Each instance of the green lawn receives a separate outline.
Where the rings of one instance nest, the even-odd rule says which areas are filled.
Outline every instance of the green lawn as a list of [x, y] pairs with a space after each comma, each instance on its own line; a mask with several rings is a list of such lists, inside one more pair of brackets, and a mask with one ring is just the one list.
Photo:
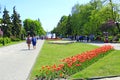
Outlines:
[[46, 40], [40, 53], [41, 54], [39, 54], [35, 64], [32, 70], [30, 77], [31, 80], [34, 80], [32, 79], [36, 76], [34, 75], [39, 75], [39, 71], [41, 67], [42, 66], [47, 65], [51, 65], [60, 63], [60, 60], [69, 56], [72, 56], [83, 52], [97, 48], [97, 46], [89, 45], [83, 43], [79, 43], [65, 44], [67, 45], [63, 44], [49, 44]]
[[120, 50], [116, 50], [111, 52], [110, 53], [95, 63], [91, 65], [82, 71], [79, 72], [73, 75], [70, 80], [72, 80], [72, 78], [88, 78], [92, 77], [105, 76], [109, 76], [120, 75]]

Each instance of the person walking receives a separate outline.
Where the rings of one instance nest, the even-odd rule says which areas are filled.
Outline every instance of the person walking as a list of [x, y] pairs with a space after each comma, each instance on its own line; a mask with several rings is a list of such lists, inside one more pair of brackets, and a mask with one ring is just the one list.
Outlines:
[[36, 49], [37, 37], [36, 39], [35, 35], [32, 36], [32, 41], [33, 49]]
[[29, 51], [30, 49], [31, 39], [29, 34], [26, 41], [26, 42], [28, 46]]

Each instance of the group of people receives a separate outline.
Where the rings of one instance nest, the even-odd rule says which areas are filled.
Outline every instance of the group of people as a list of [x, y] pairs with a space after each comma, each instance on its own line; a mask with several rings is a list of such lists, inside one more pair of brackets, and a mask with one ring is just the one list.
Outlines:
[[75, 38], [76, 41], [77, 39], [78, 43], [80, 41], [81, 42], [85, 42], [83, 41], [87, 42], [94, 41], [94, 37], [95, 39], [94, 35], [80, 35], [82, 36], [77, 35]]
[[36, 48], [37, 39], [34, 34], [32, 37], [32, 39], [30, 35], [29, 34], [26, 40], [27, 46], [28, 44], [28, 48], [30, 51], [30, 46], [32, 42], [33, 48], [33, 49], [37, 49]]

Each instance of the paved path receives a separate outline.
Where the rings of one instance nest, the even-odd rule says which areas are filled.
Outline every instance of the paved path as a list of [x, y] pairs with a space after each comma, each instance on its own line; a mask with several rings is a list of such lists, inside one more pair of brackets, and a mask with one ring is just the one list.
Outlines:
[[110, 77], [112, 78], [108, 78], [98, 79], [94, 79], [97, 80], [120, 80], [120, 77]]
[[44, 42], [44, 40], [38, 40], [37, 43], [36, 49], [33, 49], [32, 44], [31, 46], [31, 50], [29, 50], [28, 51], [26, 42], [22, 42], [22, 43], [9, 46], [5, 47], [1, 47], [0, 50], [0, 80], [28, 80], [28, 77], [31, 70], [33, 66], [37, 56]]
[[87, 43], [90, 44], [100, 46], [107, 45], [111, 45], [115, 48], [113, 49], [120, 50], [120, 43]]

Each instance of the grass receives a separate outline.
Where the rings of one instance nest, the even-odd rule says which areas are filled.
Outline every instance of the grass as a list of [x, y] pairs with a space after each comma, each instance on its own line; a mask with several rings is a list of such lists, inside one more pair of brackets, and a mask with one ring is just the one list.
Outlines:
[[111, 52], [107, 55], [95, 63], [91, 65], [82, 71], [79, 72], [73, 75], [72, 75], [70, 80], [72, 80], [74, 78], [88, 78], [102, 76], [109, 76], [120, 75], [120, 50], [115, 50]]
[[79, 53], [80, 53], [90, 50], [97, 48], [97, 46], [90, 45], [82, 43], [78, 43], [66, 44], [67, 45], [63, 44], [65, 45], [61, 44], [48, 44], [48, 40], [47, 42], [46, 40], [40, 53], [41, 54], [39, 54], [35, 64], [33, 68], [30, 76], [30, 80], [34, 80], [32, 79], [36, 76], [34, 75], [39, 75], [39, 71], [41, 67], [47, 65], [51, 65], [60, 63], [60, 60], [67, 57], [75, 55]]

